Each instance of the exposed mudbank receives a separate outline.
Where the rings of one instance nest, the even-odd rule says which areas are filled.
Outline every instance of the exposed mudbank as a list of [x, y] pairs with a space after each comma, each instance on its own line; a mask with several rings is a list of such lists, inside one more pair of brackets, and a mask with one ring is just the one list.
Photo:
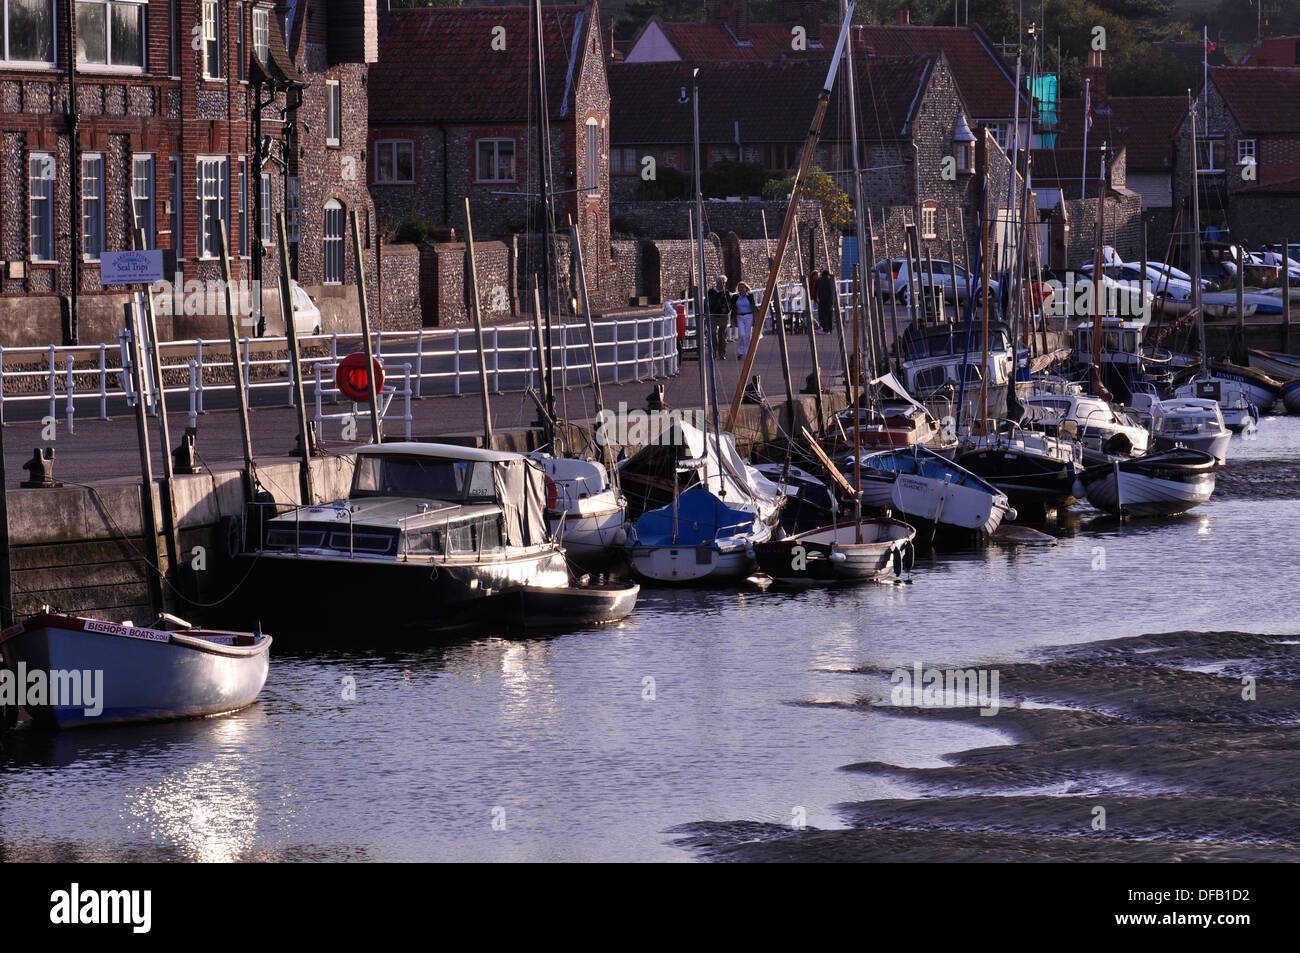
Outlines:
[[1293, 768], [1300, 748], [1300, 644], [1292, 637], [1230, 632], [1173, 632], [1056, 648], [1041, 653], [1042, 661], [996, 665], [1001, 706], [994, 717], [981, 716], [977, 707], [909, 707], [878, 697], [861, 697], [858, 708], [892, 716], [937, 718], [995, 727], [1014, 742], [951, 754], [943, 767], [914, 768], [873, 761], [848, 765], [843, 769], [888, 778], [916, 795], [909, 799], [883, 799], [837, 805], [850, 830], [820, 831], [746, 822], [699, 823], [676, 828], [679, 844], [710, 860], [926, 861], [1075, 860], [1079, 861], [1300, 860], [1300, 773]]

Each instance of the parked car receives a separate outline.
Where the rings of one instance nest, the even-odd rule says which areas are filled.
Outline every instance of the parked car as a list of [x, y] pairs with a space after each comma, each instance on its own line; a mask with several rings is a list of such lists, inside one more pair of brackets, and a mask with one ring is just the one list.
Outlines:
[[[902, 302], [909, 302], [912, 283], [908, 260], [904, 258], [895, 258], [888, 261], [877, 262], [875, 269], [879, 286]], [[964, 302], [967, 296], [968, 276], [967, 270], [961, 264], [954, 264], [946, 260], [935, 259], [932, 264], [935, 284], [942, 287], [945, 299], [954, 302]], [[930, 261], [926, 260], [920, 274], [921, 286], [927, 289], [930, 285]], [[970, 286], [975, 290], [976, 300], [980, 300], [981, 277], [973, 274], [969, 280]], [[990, 302], [998, 301], [999, 287], [997, 280], [989, 279]]]
[[303, 335], [313, 335], [321, 333], [322, 325], [322, 316], [314, 300], [296, 280], [291, 280], [291, 292], [294, 314], [294, 326], [296, 334]]

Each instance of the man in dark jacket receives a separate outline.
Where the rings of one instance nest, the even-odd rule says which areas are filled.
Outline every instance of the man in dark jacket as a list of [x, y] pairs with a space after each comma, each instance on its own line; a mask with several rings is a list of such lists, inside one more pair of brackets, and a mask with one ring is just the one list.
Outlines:
[[732, 308], [732, 298], [726, 287], [726, 275], [717, 275], [714, 286], [707, 292], [707, 304], [711, 327], [713, 332], [716, 355], [719, 360], [726, 360], [726, 348]]
[[838, 290], [829, 270], [829, 268], [821, 272], [814, 285], [813, 294], [817, 306], [820, 329], [823, 333], [830, 333], [834, 328], [838, 312]]

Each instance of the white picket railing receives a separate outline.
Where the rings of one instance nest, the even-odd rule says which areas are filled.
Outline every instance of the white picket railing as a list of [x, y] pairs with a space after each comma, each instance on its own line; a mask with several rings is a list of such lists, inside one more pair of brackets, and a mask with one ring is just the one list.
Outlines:
[[[99, 419], [108, 419], [111, 399], [134, 400], [128, 377], [122, 370], [125, 334], [122, 330], [117, 348], [105, 344], [71, 347], [0, 347], [0, 425], [9, 405], [44, 404], [51, 419], [63, 415], [71, 432], [79, 405], [96, 402]], [[471, 394], [479, 391], [477, 348], [473, 329], [428, 329], [416, 331], [374, 332], [372, 336], [375, 355], [390, 368], [409, 364], [409, 388], [414, 398]], [[654, 314], [594, 322], [596, 363], [602, 382], [617, 384], [675, 375], [680, 367], [675, 315]], [[172, 395], [187, 395], [191, 422], [205, 411], [205, 398], [234, 390], [233, 374], [220, 372], [232, 366], [227, 338], [164, 342], [159, 349], [164, 379], [184, 378], [185, 383], [168, 383], [164, 389], [173, 409], [180, 409]], [[541, 389], [536, 331], [530, 323], [485, 328], [484, 343], [489, 391], [496, 394]], [[285, 404], [293, 406], [294, 390], [289, 359], [271, 353], [288, 350], [285, 338], [241, 338], [239, 352], [248, 398], [261, 391], [283, 392]], [[592, 381], [592, 363], [586, 323], [553, 324], [550, 334], [556, 387], [584, 386]], [[308, 401], [316, 398], [313, 364], [334, 365], [345, 354], [363, 349], [360, 333], [300, 336], [301, 346], [328, 345], [328, 358], [318, 353], [302, 355]], [[151, 362], [146, 360], [148, 394], [153, 390]], [[5, 363], [39, 365], [20, 370], [5, 368]], [[333, 403], [337, 394], [321, 393]], [[116, 367], [108, 358], [116, 354]]]

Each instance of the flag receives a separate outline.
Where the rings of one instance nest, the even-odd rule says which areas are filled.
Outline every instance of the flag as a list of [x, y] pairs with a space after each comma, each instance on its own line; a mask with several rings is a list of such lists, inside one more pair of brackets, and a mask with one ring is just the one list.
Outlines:
[[1091, 108], [1090, 85], [1089, 83], [1086, 88], [1085, 103], [1085, 130], [1090, 131], [1093, 125]]

